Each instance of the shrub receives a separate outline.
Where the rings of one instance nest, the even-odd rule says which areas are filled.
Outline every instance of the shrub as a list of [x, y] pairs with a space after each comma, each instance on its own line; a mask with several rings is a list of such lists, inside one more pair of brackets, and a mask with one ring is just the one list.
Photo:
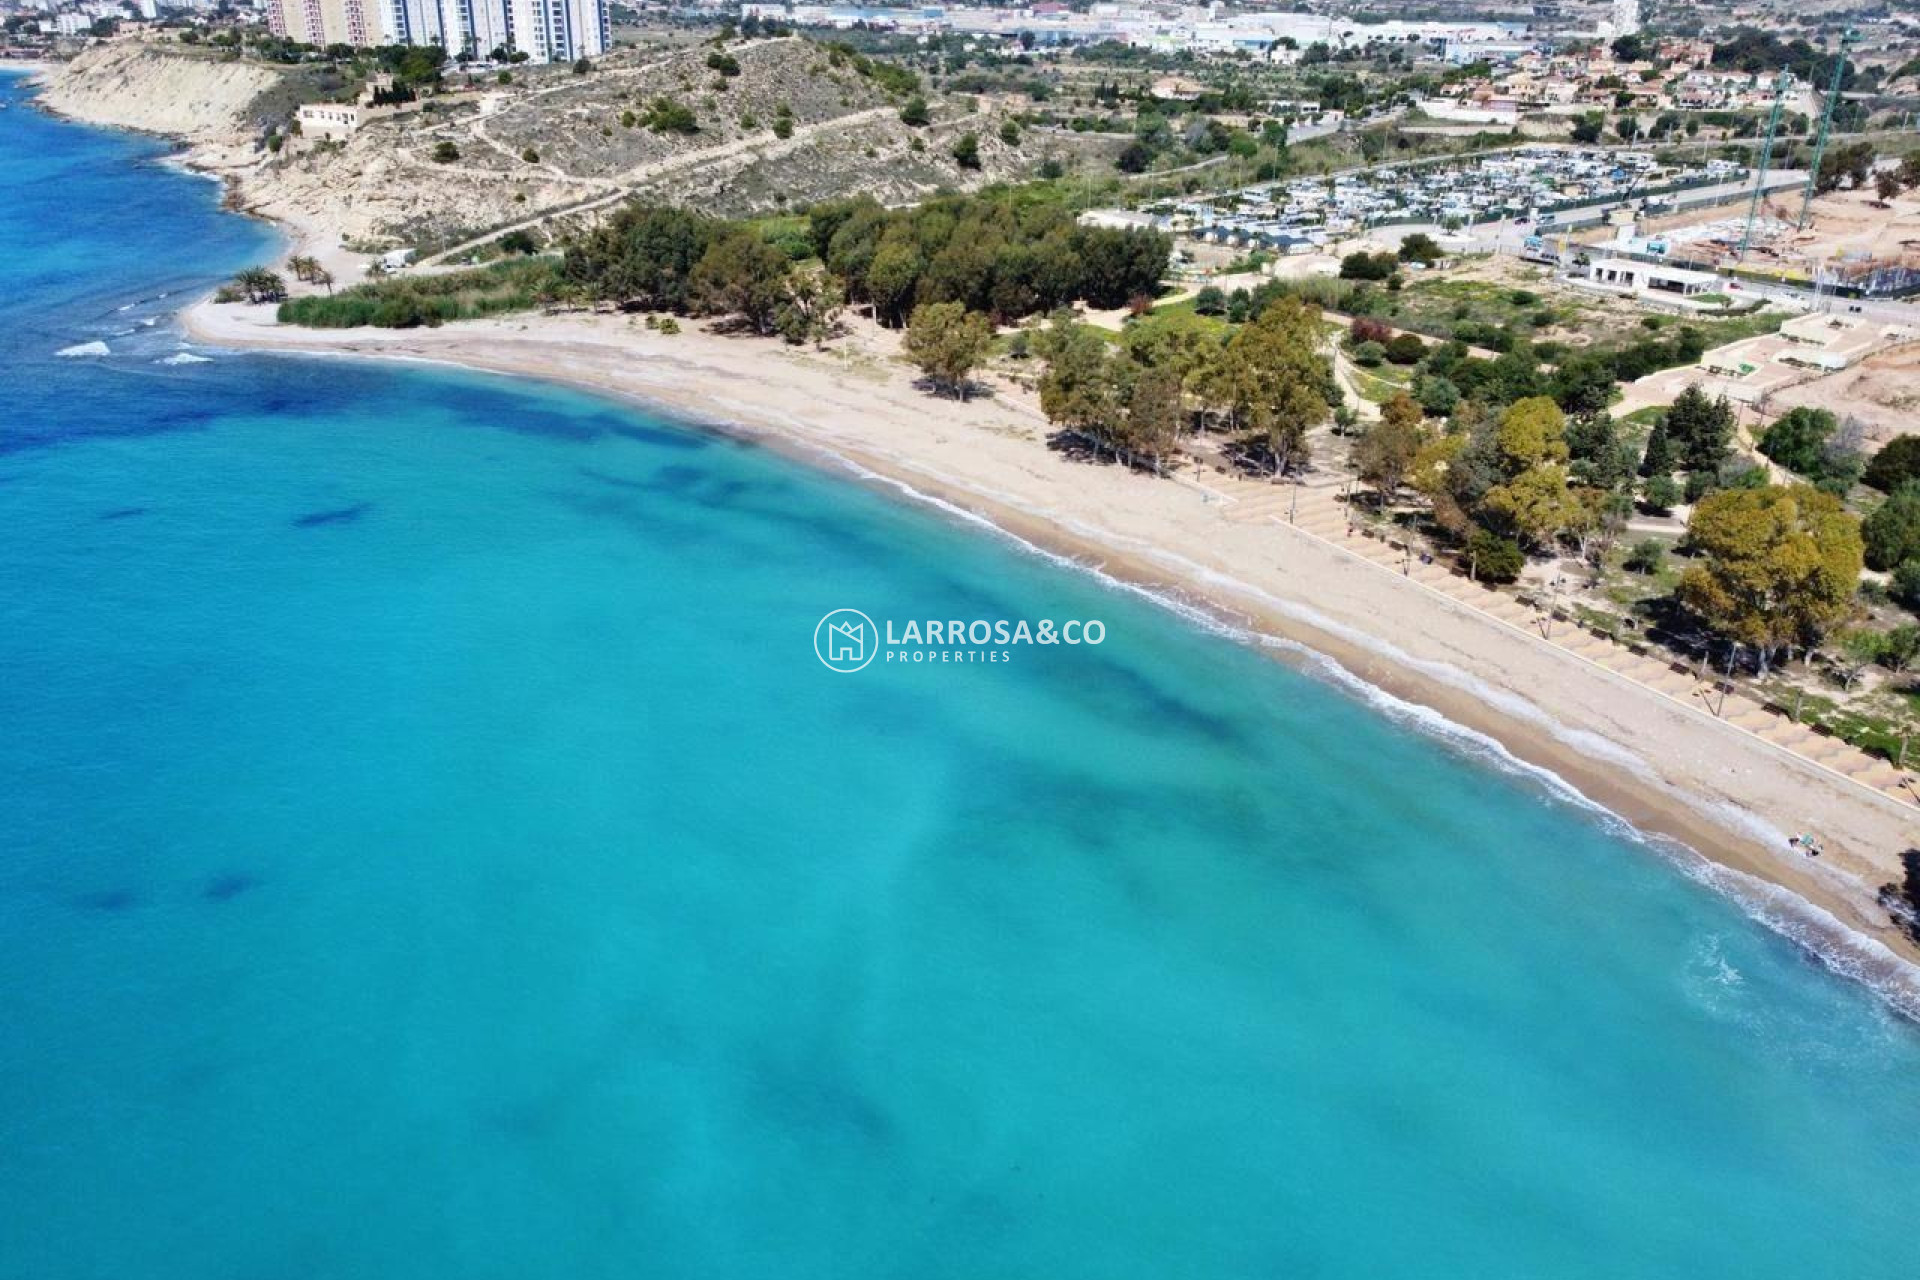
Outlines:
[[899, 117], [902, 123], [915, 128], [924, 127], [930, 123], [930, 114], [927, 102], [924, 98], [917, 95], [908, 100], [901, 109]]
[[355, 286], [331, 296], [308, 296], [281, 303], [277, 318], [283, 323], [323, 328], [377, 327], [400, 328], [437, 325], [445, 321], [480, 317], [530, 309], [556, 296], [558, 285], [553, 258], [516, 258], [502, 260], [478, 269], [372, 282]]
[[1353, 319], [1349, 327], [1350, 344], [1356, 347], [1361, 344], [1370, 342], [1384, 345], [1392, 339], [1393, 335], [1392, 329], [1383, 322], [1368, 317], [1360, 316]]
[[538, 151], [534, 148], [530, 146], [523, 150], [521, 154], [521, 158], [525, 163], [532, 164], [538, 164], [540, 157]]
[[431, 153], [431, 159], [437, 163], [450, 163], [456, 161], [460, 158], [460, 153], [456, 145], [451, 140], [441, 140], [436, 144]]
[[1666, 545], [1657, 539], [1645, 539], [1635, 544], [1624, 559], [1624, 567], [1630, 571], [1646, 575], [1657, 574], [1665, 563]]
[[1518, 544], [1484, 529], [1476, 529], [1468, 540], [1465, 553], [1471, 573], [1477, 580], [1498, 583], [1509, 583], [1517, 579], [1525, 564], [1525, 556]]
[[1645, 502], [1649, 509], [1659, 514], [1666, 514], [1680, 502], [1683, 493], [1671, 474], [1660, 473], [1652, 476], [1646, 480], [1643, 492]]
[[1354, 348], [1353, 357], [1356, 363], [1366, 367], [1378, 367], [1386, 358], [1386, 349], [1382, 343], [1369, 341], [1360, 344]]
[[1341, 279], [1358, 280], [1387, 281], [1396, 275], [1399, 263], [1394, 254], [1385, 252], [1376, 253], [1356, 252], [1348, 255], [1342, 259], [1339, 275]]
[[1920, 613], [1920, 560], [1911, 560], [1902, 563], [1893, 571], [1890, 592], [1892, 597], [1911, 610]]
[[706, 67], [717, 72], [723, 77], [733, 77], [740, 74], [740, 67], [738, 61], [731, 55], [716, 51], [709, 54], [706, 60]]
[[650, 105], [644, 119], [648, 129], [657, 134], [676, 133], [688, 136], [698, 131], [697, 117], [690, 108], [674, 99], [663, 96], [655, 99]]
[[1397, 365], [1410, 366], [1418, 363], [1426, 354], [1427, 349], [1425, 343], [1416, 335], [1408, 333], [1395, 336], [1385, 344], [1385, 354], [1387, 359]]
[[978, 138], [976, 134], [969, 132], [962, 135], [951, 149], [950, 155], [962, 169], [977, 170], [981, 167]]

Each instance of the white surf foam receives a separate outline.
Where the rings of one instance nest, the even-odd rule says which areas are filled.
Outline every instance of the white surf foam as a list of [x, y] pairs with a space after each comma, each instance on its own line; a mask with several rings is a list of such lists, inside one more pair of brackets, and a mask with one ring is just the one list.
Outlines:
[[158, 360], [159, 364], [176, 366], [212, 362], [211, 358], [189, 352], [182, 351]]
[[106, 342], [97, 340], [68, 346], [55, 352], [58, 357], [69, 358], [104, 357], [112, 354]]

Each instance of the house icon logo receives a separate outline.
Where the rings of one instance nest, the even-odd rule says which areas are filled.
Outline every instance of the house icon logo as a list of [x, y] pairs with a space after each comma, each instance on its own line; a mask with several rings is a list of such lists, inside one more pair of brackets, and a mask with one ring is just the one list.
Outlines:
[[840, 609], [829, 613], [817, 624], [814, 636], [814, 647], [821, 662], [832, 670], [840, 672], [857, 671], [871, 662], [878, 648], [879, 634], [873, 622], [862, 612], [852, 609]]

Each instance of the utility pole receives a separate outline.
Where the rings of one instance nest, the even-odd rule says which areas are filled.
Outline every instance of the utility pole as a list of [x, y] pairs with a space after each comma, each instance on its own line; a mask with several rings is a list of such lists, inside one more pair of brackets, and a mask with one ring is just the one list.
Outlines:
[[1743, 261], [1751, 243], [1754, 225], [1763, 196], [1766, 176], [1770, 167], [1773, 146], [1787, 91], [1791, 83], [1791, 73], [1783, 69], [1776, 80], [1774, 101], [1758, 161], [1754, 187], [1742, 237], [1735, 261]]
[[1834, 107], [1839, 97], [1842, 74], [1847, 62], [1847, 51], [1860, 36], [1856, 30], [1850, 27], [1842, 31], [1817, 134], [1797, 227], [1804, 231], [1810, 220], [1810, 209], [1826, 144], [1828, 140]]

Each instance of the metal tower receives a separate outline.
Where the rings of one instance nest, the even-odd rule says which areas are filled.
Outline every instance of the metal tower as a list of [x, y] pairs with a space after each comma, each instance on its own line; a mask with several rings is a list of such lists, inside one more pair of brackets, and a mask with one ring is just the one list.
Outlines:
[[1834, 107], [1839, 97], [1841, 77], [1847, 61], [1847, 51], [1860, 37], [1855, 29], [1847, 28], [1842, 33], [1834, 63], [1813, 152], [1797, 228], [1804, 230], [1810, 219], [1810, 205], [1815, 192], [1821, 162], [1828, 139]]
[[1792, 82], [1791, 73], [1783, 69], [1776, 79], [1774, 101], [1757, 164], [1755, 183], [1742, 237], [1735, 261], [1743, 261], [1751, 243], [1754, 225], [1763, 196], [1765, 180], [1770, 166], [1772, 151], [1787, 92]]

